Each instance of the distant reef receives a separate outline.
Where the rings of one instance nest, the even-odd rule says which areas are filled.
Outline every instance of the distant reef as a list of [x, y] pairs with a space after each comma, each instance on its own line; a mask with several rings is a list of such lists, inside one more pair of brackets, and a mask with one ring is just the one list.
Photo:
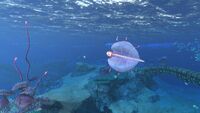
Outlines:
[[200, 85], [200, 73], [196, 72], [186, 69], [175, 67], [164, 66], [152, 67], [136, 68], [131, 71], [126, 73], [122, 73], [118, 76], [116, 72], [109, 70], [109, 67], [103, 66], [95, 66], [84, 63], [77, 63], [75, 72], [73, 72], [63, 77], [60, 81], [62, 81], [62, 84], [59, 88], [53, 89], [39, 96], [40, 97], [47, 98], [52, 101], [47, 104], [42, 105], [41, 109], [34, 111], [30, 113], [196, 113], [200, 111], [191, 106], [197, 106], [196, 103], [180, 97], [173, 97], [173, 95], [158, 93], [159, 86], [158, 86], [153, 78], [157, 75], [167, 74], [168, 75], [173, 75], [188, 83]]

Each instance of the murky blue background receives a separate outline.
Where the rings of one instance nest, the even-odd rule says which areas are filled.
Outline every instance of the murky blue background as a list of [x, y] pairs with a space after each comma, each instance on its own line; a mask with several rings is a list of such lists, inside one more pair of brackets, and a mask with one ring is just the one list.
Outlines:
[[[159, 65], [159, 59], [163, 57], [167, 58], [165, 63], [170, 66], [176, 66], [190, 69], [195, 71], [199, 71], [200, 61], [198, 56], [200, 53], [199, 41], [200, 35], [199, 31], [200, 27], [200, 2], [197, 0], [117, 0], [34, 0], [1, 0], [0, 3], [0, 88], [10, 88], [15, 82], [20, 81], [13, 67], [13, 58], [17, 55], [19, 65], [25, 74], [26, 69], [26, 65], [24, 60], [26, 47], [26, 34], [24, 25], [24, 21], [28, 21], [31, 38], [31, 48], [29, 56], [32, 65], [31, 70], [31, 75], [36, 76], [47, 70], [49, 71], [49, 79], [59, 78], [74, 70], [74, 65], [77, 61], [81, 61], [96, 65], [107, 64], [105, 52], [109, 49], [109, 45], [116, 41], [116, 37], [119, 37], [119, 40], [124, 40], [126, 36], [130, 42], [135, 46], [141, 46], [138, 49], [141, 58], [145, 60], [147, 63], [137, 65], [140, 67], [152, 65]], [[184, 83], [174, 78], [164, 77], [160, 77], [161, 83], [167, 84], [166, 89], [174, 91], [172, 87], [184, 88], [186, 89], [185, 94], [186, 98], [193, 90], [195, 95], [200, 94], [198, 91], [200, 87], [189, 86], [185, 86]], [[82, 58], [86, 55], [86, 59]], [[179, 95], [183, 94], [182, 91]]]

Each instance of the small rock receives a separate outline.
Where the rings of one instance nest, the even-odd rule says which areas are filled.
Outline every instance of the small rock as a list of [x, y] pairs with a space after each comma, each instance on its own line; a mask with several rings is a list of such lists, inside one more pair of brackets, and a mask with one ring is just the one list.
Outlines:
[[76, 68], [75, 72], [80, 73], [87, 73], [92, 71], [96, 69], [94, 66], [84, 63], [80, 62], [79, 62], [77, 63], [76, 64]]
[[75, 110], [71, 113], [101, 113], [99, 109], [97, 108], [95, 99], [94, 99], [90, 97], [88, 98], [82, 102], [80, 106]]
[[106, 66], [102, 67], [99, 69], [100, 76], [101, 75], [109, 75], [111, 71], [110, 67], [109, 66], [105, 67]]

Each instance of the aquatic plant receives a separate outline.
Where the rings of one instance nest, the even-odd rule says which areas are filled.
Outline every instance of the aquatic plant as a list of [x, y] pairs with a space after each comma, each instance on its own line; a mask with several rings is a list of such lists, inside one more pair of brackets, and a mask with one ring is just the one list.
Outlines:
[[[7, 97], [13, 94], [17, 94], [17, 96], [15, 98], [15, 104], [18, 109], [19, 109], [19, 113], [24, 113], [34, 109], [34, 108], [38, 107], [39, 104], [43, 101], [48, 101], [45, 99], [39, 98], [35, 98], [35, 93], [41, 82], [42, 78], [46, 76], [48, 72], [46, 71], [39, 77], [29, 79], [31, 78], [29, 76], [31, 64], [28, 58], [28, 56], [30, 48], [30, 36], [28, 28], [28, 23], [29, 22], [25, 21], [25, 25], [27, 36], [27, 47], [26, 51], [25, 60], [28, 65], [27, 71], [26, 74], [26, 80], [24, 80], [22, 72], [20, 68], [17, 64], [17, 57], [14, 58], [13, 63], [14, 66], [18, 74], [21, 81], [18, 83], [17, 83], [12, 87], [11, 91], [3, 90], [0, 91], [0, 95], [3, 97], [0, 100], [0, 108], [2, 108], [2, 109], [7, 107], [11, 104], [10, 103]], [[37, 80], [35, 86], [33, 87], [29, 85], [31, 84], [30, 82], [34, 81]]]
[[[27, 47], [26, 51], [25, 60], [28, 65], [26, 76], [26, 81], [24, 81], [22, 73], [16, 62], [17, 61], [17, 57], [15, 57], [13, 63], [17, 72], [18, 72], [21, 82], [14, 85], [12, 89], [13, 92], [18, 91], [20, 91], [19, 96], [18, 94], [15, 100], [15, 103], [17, 107], [18, 108], [20, 113], [22, 113], [26, 112], [35, 108], [35, 104], [40, 101], [40, 100], [34, 97], [35, 95], [36, 90], [38, 87], [42, 79], [42, 78], [46, 76], [48, 72], [47, 71], [39, 78], [34, 78], [30, 79], [29, 77], [30, 69], [31, 65], [29, 59], [28, 60], [28, 55], [30, 48], [30, 34], [28, 28], [28, 23], [29, 22], [25, 21], [25, 25], [27, 36]], [[33, 87], [29, 86], [30, 83], [28, 83], [35, 80], [37, 80], [36, 85]]]
[[47, 72], [45, 72], [40, 78], [37, 82], [35, 86], [36, 87], [31, 87], [29, 86], [29, 82], [25, 81], [23, 81], [14, 85], [12, 89], [13, 92], [19, 91], [20, 92], [19, 95], [18, 94], [15, 100], [15, 102], [16, 106], [21, 110], [19, 111], [26, 111], [26, 109], [29, 109], [30, 106], [31, 108], [34, 103], [38, 103], [36, 102], [39, 100], [34, 97], [35, 96], [35, 92], [38, 87], [40, 82], [41, 82], [42, 78], [47, 75]]
[[27, 48], [25, 58], [26, 62], [28, 65], [26, 76], [26, 79], [29, 80], [30, 80], [29, 76], [30, 70], [31, 65], [29, 59], [28, 60], [28, 56], [30, 49], [30, 34], [28, 29], [28, 25], [27, 27], [28, 23], [29, 22], [25, 21], [25, 25], [27, 36]]

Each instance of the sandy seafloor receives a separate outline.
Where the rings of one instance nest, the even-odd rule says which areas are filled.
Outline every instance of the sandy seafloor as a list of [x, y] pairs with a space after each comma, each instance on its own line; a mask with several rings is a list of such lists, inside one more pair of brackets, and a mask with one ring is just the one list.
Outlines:
[[[137, 79], [133, 73], [124, 74], [120, 74], [121, 78], [117, 81], [110, 81], [115, 79], [114, 77], [115, 73], [103, 74], [101, 72], [101, 68], [104, 66], [96, 66], [85, 64], [80, 63], [76, 69], [76, 71], [68, 74], [62, 77], [62, 85], [59, 87], [51, 90], [37, 97], [47, 98], [57, 102], [57, 105], [51, 106], [48, 110], [44, 110], [40, 108], [34, 110], [29, 113], [199, 113], [200, 111], [199, 106], [198, 108], [199, 101], [194, 99], [187, 94], [184, 94], [184, 90], [179, 87], [174, 86], [173, 88], [168, 84], [160, 81], [161, 80], [156, 79], [157, 85], [161, 85], [162, 87], [151, 88], [147, 87]], [[195, 92], [190, 92], [192, 96], [196, 98], [195, 96]], [[105, 78], [101, 81], [97, 81], [97, 78]], [[107, 106], [107, 110], [103, 110], [104, 106]], [[152, 81], [149, 81], [149, 86], [151, 86]], [[17, 111], [14, 107], [11, 111]], [[171, 87], [172, 90], [165, 91]], [[126, 78], [134, 78], [130, 80]], [[106, 83], [110, 82], [110, 86]], [[98, 87], [96, 86], [98, 82]], [[187, 96], [180, 96], [185, 95]]]

